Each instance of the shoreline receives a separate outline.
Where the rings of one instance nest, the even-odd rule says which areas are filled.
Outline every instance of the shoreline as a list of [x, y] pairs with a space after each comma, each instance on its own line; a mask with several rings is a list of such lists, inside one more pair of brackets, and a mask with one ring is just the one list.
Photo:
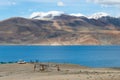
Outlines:
[[[0, 64], [0, 80], [119, 80], [120, 78], [120, 69], [104, 68], [91, 68], [78, 65], [70, 64], [63, 64], [53, 63], [49, 63], [50, 66], [49, 67], [46, 71], [39, 71], [39, 69], [36, 69], [34, 72], [34, 65], [29, 63], [24, 64], [20, 64], [15, 63], [11, 64]], [[57, 68], [53, 65], [57, 65], [55, 64], [59, 65], [60, 71], [57, 71]]]
[[0, 46], [51, 46], [52, 47], [61, 46], [59, 47], [63, 46], [67, 46], [65, 47], [70, 46], [84, 46], [82, 47], [87, 46], [94, 46], [92, 47], [96, 46], [95, 47], [103, 46], [107, 47], [105, 46], [111, 46], [109, 47], [114, 46], [112, 47], [116, 46], [120, 46], [120, 45], [112, 45], [114, 44], [110, 45], [111, 44], [106, 45], [102, 44], [103, 45], [86, 45], [88, 44], [84, 45], [78, 44], [79, 45], [73, 44], [69, 44], [71, 45], [66, 44], [66, 45], [61, 44], [57, 45], [51, 44], [0, 44]]
[[[73, 66], [77, 65], [75, 66], [80, 66], [88, 68], [96, 68], [94, 69], [101, 68], [109, 68], [120, 69], [120, 66], [112, 66], [114, 67], [107, 66], [103, 67], [102, 65], [102, 67], [98, 66], [100, 67], [97, 67], [93, 66], [95, 67], [91, 66], [84, 65], [71, 63], [63, 62], [64, 63], [60, 62], [35, 62], [35, 60], [33, 60], [33, 62], [28, 61], [24, 64], [32, 64], [37, 63], [50, 64], [48, 63], [53, 64], [57, 64], [70, 65], [75, 65]], [[11, 61], [5, 62], [1, 61], [0, 64], [0, 65], [5, 64], [19, 64], [18, 61]]]

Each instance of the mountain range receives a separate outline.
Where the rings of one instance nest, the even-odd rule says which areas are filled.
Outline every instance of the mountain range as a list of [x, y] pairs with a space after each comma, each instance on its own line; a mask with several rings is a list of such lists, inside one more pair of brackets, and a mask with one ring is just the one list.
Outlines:
[[81, 14], [77, 14], [75, 17], [75, 14], [68, 15], [68, 14], [54, 12], [51, 12], [47, 13], [35, 13], [29, 18], [15, 17], [0, 21], [0, 44], [2, 45], [7, 44], [11, 44], [30, 45], [119, 45], [120, 43], [120, 18], [118, 17], [114, 17], [110, 16], [107, 14], [103, 13], [95, 14], [91, 16], [87, 17]]

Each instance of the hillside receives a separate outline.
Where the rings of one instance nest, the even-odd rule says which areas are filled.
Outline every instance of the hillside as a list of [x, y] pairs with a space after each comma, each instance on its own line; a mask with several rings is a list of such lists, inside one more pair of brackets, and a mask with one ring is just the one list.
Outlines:
[[6, 20], [0, 21], [0, 43], [1, 45], [6, 44], [18, 44], [23, 45], [23, 44], [42, 45], [119, 45], [120, 43], [120, 18], [117, 18], [108, 16], [104, 16], [97, 19], [84, 17], [84, 16], [79, 17], [63, 14], [62, 15], [56, 16], [55, 15], [53, 19], [37, 19], [29, 18], [29, 19], [18, 17], [11, 18]]

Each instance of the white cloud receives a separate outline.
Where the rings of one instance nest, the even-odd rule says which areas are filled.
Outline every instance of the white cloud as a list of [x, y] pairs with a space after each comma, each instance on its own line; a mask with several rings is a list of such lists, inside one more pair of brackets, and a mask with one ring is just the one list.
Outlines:
[[35, 2], [40, 3], [44, 2], [49, 3], [53, 3], [54, 1], [54, 3], [59, 1], [57, 0], [16, 0], [16, 2]]
[[57, 3], [59, 1], [57, 0], [0, 0], [0, 6], [9, 6], [16, 5], [18, 3], [29, 2], [40, 3], [44, 2], [45, 3]]
[[97, 3], [102, 5], [115, 6], [116, 6], [120, 5], [120, 0], [87, 0], [88, 2], [92, 2]]
[[0, 6], [9, 6], [16, 5], [16, 2], [5, 0], [0, 2]]
[[65, 4], [61, 1], [60, 0], [57, 4], [57, 6], [64, 6]]
[[14, 2], [10, 2], [11, 5], [16, 5], [18, 3]]

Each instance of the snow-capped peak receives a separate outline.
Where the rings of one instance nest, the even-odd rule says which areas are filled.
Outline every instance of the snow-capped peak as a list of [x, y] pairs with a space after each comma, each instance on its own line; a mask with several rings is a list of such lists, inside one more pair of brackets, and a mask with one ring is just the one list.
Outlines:
[[69, 15], [79, 17], [84, 16], [86, 16], [80, 13], [74, 14], [76, 13], [73, 13]]
[[50, 11], [48, 12], [33, 12], [30, 16], [30, 18], [35, 19], [52, 19], [56, 16], [59, 16], [65, 12], [57, 11]]
[[102, 12], [97, 12], [99, 13], [95, 13], [87, 18], [91, 19], [98, 19], [102, 17], [109, 16], [109, 14]]

